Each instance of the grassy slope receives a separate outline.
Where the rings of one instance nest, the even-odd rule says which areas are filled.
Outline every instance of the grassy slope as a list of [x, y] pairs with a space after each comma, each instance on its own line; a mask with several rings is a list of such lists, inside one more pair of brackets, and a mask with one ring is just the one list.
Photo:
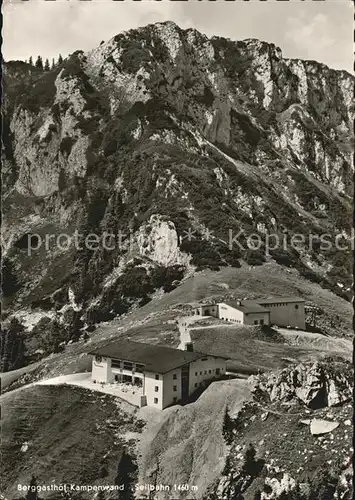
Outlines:
[[212, 383], [197, 401], [183, 407], [177, 406], [165, 411], [165, 417], [155, 429], [155, 433], [146, 449], [141, 449], [142, 455], [140, 469], [140, 482], [152, 483], [157, 470], [157, 484], [183, 484], [194, 485], [198, 487], [197, 492], [175, 492], [169, 495], [165, 492], [156, 495], [154, 500], [163, 500], [171, 498], [194, 498], [203, 499], [206, 487], [220, 474], [223, 467], [223, 461], [226, 454], [226, 447], [222, 433], [223, 419], [226, 405], [230, 406], [234, 413], [238, 412], [244, 401], [250, 398], [250, 392], [244, 381], [233, 380]]
[[[167, 344], [177, 347], [179, 343], [178, 330], [174, 322], [175, 318], [188, 313], [191, 304], [210, 297], [221, 298], [226, 294], [236, 297], [251, 297], [279, 295], [297, 295], [304, 298], [309, 303], [321, 307], [324, 311], [320, 321], [329, 335], [341, 335], [349, 337], [352, 332], [352, 309], [351, 304], [318, 285], [305, 280], [295, 271], [286, 270], [275, 263], [269, 263], [259, 267], [225, 268], [217, 272], [206, 270], [188, 278], [176, 289], [119, 319], [100, 325], [87, 343], [80, 342], [67, 347], [65, 352], [51, 356], [38, 363], [38, 367], [29, 376], [28, 380], [90, 370], [91, 364], [90, 358], [85, 354], [99, 345], [119, 336], [129, 336], [135, 340]], [[298, 349], [289, 346], [281, 347], [274, 344], [267, 344], [274, 359], [271, 364], [267, 361], [264, 365], [270, 368], [282, 365], [281, 357], [297, 358], [307, 353], [309, 349]], [[252, 359], [254, 346], [247, 339], [247, 343], [238, 345], [238, 363], [248, 366]], [[329, 327], [330, 318], [336, 323], [334, 328]], [[266, 359], [268, 353], [264, 350], [261, 355]], [[259, 348], [257, 343], [255, 349]]]
[[191, 337], [196, 351], [207, 352], [224, 356], [231, 357], [227, 365], [229, 370], [249, 373], [286, 367], [291, 363], [298, 360], [322, 357], [323, 353], [310, 348], [304, 349], [288, 345], [284, 343], [264, 340], [254, 337], [254, 328], [240, 327], [236, 326], [235, 328], [197, 329], [192, 331]]
[[[32, 473], [38, 477], [38, 484], [50, 484], [54, 479], [57, 484], [72, 481], [78, 484], [114, 484], [119, 459], [124, 441], [121, 436], [127, 431], [137, 431], [140, 427], [133, 415], [136, 410], [128, 404], [119, 405], [113, 397], [76, 388], [63, 386], [35, 386], [22, 391], [6, 394], [1, 397], [2, 413], [2, 455], [1, 476], [6, 489], [2, 492], [11, 499], [16, 497], [16, 483], [29, 484]], [[100, 469], [103, 464], [107, 469], [107, 476], [100, 479]], [[21, 452], [21, 447], [26, 441], [29, 445], [27, 452]], [[83, 499], [93, 497], [88, 494], [82, 494]]]

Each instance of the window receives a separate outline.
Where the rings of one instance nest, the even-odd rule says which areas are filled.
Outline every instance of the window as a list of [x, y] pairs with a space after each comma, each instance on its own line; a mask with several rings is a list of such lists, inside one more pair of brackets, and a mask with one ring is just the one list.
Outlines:
[[296, 309], [300, 308], [299, 307], [296, 303], [295, 308]]
[[195, 376], [198, 376], [198, 372], [195, 372]]
[[124, 361], [123, 364], [123, 368], [127, 370], [132, 370], [133, 368], [133, 363], [131, 362]]
[[198, 383], [195, 383], [195, 388], [198, 387]]
[[200, 371], [200, 375], [202, 375], [202, 371]]
[[206, 357], [202, 358], [201, 357], [201, 361], [207, 361], [208, 358]]
[[121, 368], [121, 364], [120, 360], [116, 360], [112, 359], [111, 363], [111, 367], [113, 368], [117, 368], [119, 369]]
[[174, 404], [177, 400], [177, 397], [174, 397], [173, 400]]
[[257, 325], [258, 324], [258, 320], [254, 320], [254, 325]]
[[260, 321], [260, 325], [264, 325], [264, 321], [262, 318]]
[[213, 373], [211, 372], [213, 371], [209, 370], [209, 374]]
[[159, 387], [157, 386], [155, 386], [155, 392], [158, 392], [159, 391]]
[[102, 357], [100, 356], [96, 356], [95, 358], [96, 362], [100, 363], [102, 361]]
[[173, 391], [176, 392], [177, 391], [177, 387], [175, 384], [173, 387]]
[[177, 374], [175, 374], [177, 373], [173, 374], [173, 379], [177, 379]]
[[207, 374], [207, 370], [205, 370], [204, 374]]
[[216, 374], [219, 375], [220, 373], [220, 368], [216, 368]]
[[154, 398], [154, 404], [158, 404], [158, 398]]
[[155, 380], [159, 380], [159, 374], [156, 374], [155, 376]]

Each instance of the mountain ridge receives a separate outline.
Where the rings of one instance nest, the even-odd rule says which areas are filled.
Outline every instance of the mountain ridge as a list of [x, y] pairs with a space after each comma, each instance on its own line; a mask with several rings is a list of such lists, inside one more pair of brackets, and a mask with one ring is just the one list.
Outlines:
[[[242, 260], [253, 266], [274, 260], [346, 298], [350, 298], [350, 249], [310, 247], [310, 235], [330, 234], [332, 241], [339, 235], [348, 247], [351, 229], [352, 87], [352, 76], [312, 62], [284, 59], [276, 45], [256, 40], [232, 41], [218, 37], [209, 38], [193, 29], [183, 30], [169, 21], [121, 33], [88, 52], [76, 51], [49, 73], [22, 63], [5, 63], [4, 156], [5, 160], [4, 225], [5, 241], [13, 241], [4, 261], [5, 276], [10, 284], [5, 294], [5, 308], [10, 316], [25, 307], [55, 312], [70, 310], [69, 289], [82, 309], [77, 312], [87, 326], [112, 318], [150, 300], [163, 286], [165, 293], [179, 285], [184, 276], [208, 267], [240, 266]], [[73, 237], [75, 230], [81, 231], [81, 243], [90, 232], [101, 236], [106, 232], [122, 235], [124, 244], [113, 249], [42, 248], [46, 235]], [[299, 250], [292, 247], [264, 252], [267, 233], [283, 237], [285, 230], [290, 237], [300, 233], [307, 243]], [[261, 239], [261, 248], [254, 250], [244, 245], [253, 233]], [[32, 234], [42, 246], [28, 255], [26, 244]], [[241, 230], [244, 249], [228, 243]]]

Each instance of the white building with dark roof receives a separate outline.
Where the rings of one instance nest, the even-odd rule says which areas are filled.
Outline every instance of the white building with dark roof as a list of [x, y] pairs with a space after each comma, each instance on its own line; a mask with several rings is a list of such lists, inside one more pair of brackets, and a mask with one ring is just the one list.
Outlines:
[[214, 304], [202, 304], [194, 309], [194, 314], [202, 316], [212, 316], [227, 321], [245, 325], [274, 325], [297, 328], [305, 330], [305, 301], [297, 297], [274, 297], [276, 298], [264, 299], [227, 301]]
[[188, 351], [126, 340], [120, 340], [105, 345], [89, 353], [93, 356], [92, 365], [92, 380], [97, 383], [125, 383], [133, 385], [139, 390], [141, 395], [140, 402], [141, 407], [147, 405], [162, 409], [178, 402], [186, 402], [193, 393], [202, 388], [211, 380], [221, 378], [226, 372], [226, 358], [209, 354]]
[[248, 305], [255, 303], [270, 310], [270, 323], [280, 326], [286, 327], [297, 328], [303, 330], [306, 328], [305, 315], [305, 300], [301, 299], [298, 297], [275, 297], [267, 299], [247, 300], [242, 302]]

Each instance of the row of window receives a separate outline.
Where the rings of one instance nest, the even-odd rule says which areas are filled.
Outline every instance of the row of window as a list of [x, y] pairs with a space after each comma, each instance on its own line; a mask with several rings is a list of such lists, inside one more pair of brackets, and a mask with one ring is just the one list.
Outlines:
[[[175, 384], [173, 387], [173, 391], [175, 392], [177, 391], [177, 387]], [[159, 386], [155, 386], [155, 392], [159, 392]]]
[[198, 372], [195, 372], [195, 376], [199, 376], [199, 375], [216, 373], [218, 375], [220, 374], [220, 370], [223, 370], [223, 368], [215, 368], [217, 369], [212, 369]]
[[134, 362], [124, 361], [122, 363], [122, 367], [121, 365], [121, 361], [112, 359], [111, 363], [111, 367], [114, 368], [119, 369], [123, 368], [125, 370], [133, 371], [133, 367], [134, 368], [136, 372], [143, 373], [144, 369], [144, 365], [139, 364], [135, 364], [135, 367], [133, 363]]
[[[155, 380], [160, 380], [160, 378], [159, 374], [156, 374], [155, 376]], [[177, 379], [177, 375], [175, 372], [173, 375], [173, 379], [175, 380]]]
[[260, 319], [260, 323], [258, 320], [254, 320], [254, 325], [261, 324], [259, 325], [264, 325], [264, 320], [262, 319]]
[[[287, 306], [290, 304], [288, 303], [277, 303], [275, 304], [267, 304], [267, 307], [274, 307]], [[295, 309], [298, 309], [299, 307], [299, 306], [297, 303], [295, 306]]]
[[242, 323], [241, 320], [234, 319], [230, 318], [223, 318], [223, 317], [220, 319], [224, 320], [237, 323], [241, 324]]
[[[159, 402], [158, 398], [154, 398], [154, 404], [158, 404], [158, 400]], [[174, 397], [173, 400], [174, 403], [176, 403], [178, 398], [176, 397]]]

